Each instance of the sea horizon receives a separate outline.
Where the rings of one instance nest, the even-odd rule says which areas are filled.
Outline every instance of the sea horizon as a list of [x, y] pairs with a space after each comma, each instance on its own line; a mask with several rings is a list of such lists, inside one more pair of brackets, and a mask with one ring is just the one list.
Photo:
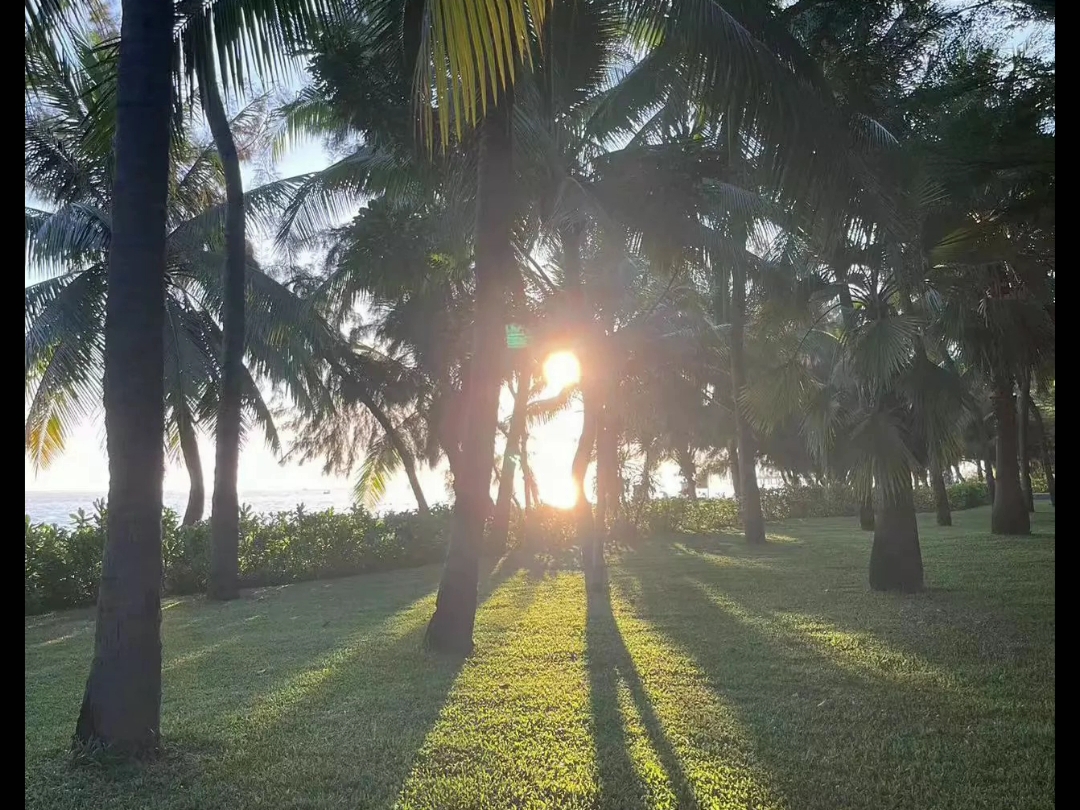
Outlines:
[[[240, 491], [239, 495], [240, 503], [258, 513], [272, 513], [295, 510], [301, 503], [307, 511], [323, 511], [327, 509], [346, 510], [352, 507], [352, 490], [348, 487], [314, 488], [306, 488]], [[25, 491], [25, 512], [34, 524], [45, 523], [70, 527], [74, 515], [81, 509], [89, 516], [93, 513], [95, 501], [106, 499], [106, 491], [93, 489], [29, 490]], [[175, 489], [163, 491], [163, 505], [182, 515], [186, 507], [188, 491]], [[378, 513], [416, 510], [415, 500], [387, 498], [374, 511]], [[211, 496], [209, 491], [206, 496], [204, 518], [209, 517]]]

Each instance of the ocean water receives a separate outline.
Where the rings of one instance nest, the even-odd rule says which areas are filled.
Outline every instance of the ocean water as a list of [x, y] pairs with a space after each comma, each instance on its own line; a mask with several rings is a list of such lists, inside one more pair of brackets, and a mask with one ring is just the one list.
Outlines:
[[[240, 501], [256, 512], [269, 513], [295, 509], [300, 503], [309, 511], [321, 511], [332, 507], [337, 510], [345, 510], [351, 506], [351, 493], [349, 489], [313, 490], [240, 492]], [[81, 508], [88, 514], [92, 514], [94, 501], [98, 499], [105, 500], [105, 492], [25, 491], [25, 513], [35, 523], [52, 523], [63, 526], [71, 524], [71, 516]], [[165, 491], [164, 504], [182, 515], [187, 503], [187, 492], [177, 491]], [[388, 503], [378, 511], [415, 508], [415, 503]], [[207, 493], [205, 516], [209, 518], [211, 494]]]

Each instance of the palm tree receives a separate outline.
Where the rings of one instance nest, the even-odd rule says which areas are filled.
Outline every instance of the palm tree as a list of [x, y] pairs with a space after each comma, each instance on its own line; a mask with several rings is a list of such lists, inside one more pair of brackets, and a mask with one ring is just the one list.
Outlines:
[[[111, 241], [111, 123], [115, 120], [108, 104], [115, 90], [114, 64], [88, 46], [77, 53], [80, 71], [66, 71], [38, 65], [36, 90], [26, 124], [27, 190], [50, 208], [26, 208], [26, 252], [31, 265], [52, 277], [26, 288], [26, 377], [30, 401], [26, 421], [26, 447], [36, 466], [46, 466], [61, 449], [74, 421], [94, 413], [100, 405], [103, 321], [107, 291], [106, 261]], [[167, 270], [164, 347], [167, 432], [164, 439], [169, 454], [181, 454], [192, 482], [184, 524], [202, 519], [203, 499], [196, 429], [214, 424], [221, 390], [221, 213], [223, 206], [221, 170], [212, 146], [174, 136], [172, 146], [173, 169], [168, 203]], [[264, 378], [286, 387], [300, 403], [319, 395], [312, 369], [325, 358], [334, 340], [313, 312], [248, 258], [247, 295], [256, 306], [248, 337], [249, 366]], [[280, 449], [273, 420], [250, 368], [242, 365], [242, 402], [245, 416], [264, 430], [270, 448]], [[258, 136], [264, 118], [258, 102], [241, 111], [229, 124], [249, 142]]]
[[156, 750], [160, 731], [161, 671], [160, 608], [164, 406], [164, 300], [170, 125], [172, 108], [171, 53], [173, 5], [136, 0], [124, 0], [117, 70], [115, 165], [104, 345], [104, 397], [110, 470], [108, 532], [100, 582], [93, 661], [75, 731], [75, 739], [82, 744], [100, 743], [128, 753]]

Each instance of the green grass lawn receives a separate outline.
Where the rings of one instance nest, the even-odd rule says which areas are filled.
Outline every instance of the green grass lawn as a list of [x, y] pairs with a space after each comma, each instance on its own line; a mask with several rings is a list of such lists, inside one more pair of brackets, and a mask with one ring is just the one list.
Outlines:
[[166, 600], [164, 616], [163, 758], [153, 764], [122, 766], [67, 753], [92, 650], [93, 612], [80, 610], [25, 620], [26, 808], [392, 808], [788, 808], [792, 810], [847, 808], [1053, 808], [1055, 803], [1055, 657], [1054, 512], [1040, 503], [1031, 538], [992, 538], [987, 508], [954, 513], [955, 528], [938, 529], [930, 516], [919, 516], [928, 591], [912, 598], [871, 593], [866, 585], [870, 538], [850, 519], [792, 521], [771, 526], [769, 547], [750, 551], [736, 537], [688, 538], [626, 552], [612, 565], [609, 595], [587, 597], [580, 572], [503, 564], [484, 579], [476, 631], [477, 653], [461, 666], [420, 652], [422, 632], [433, 607], [438, 567], [257, 590], [230, 604], [207, 604], [201, 598]]

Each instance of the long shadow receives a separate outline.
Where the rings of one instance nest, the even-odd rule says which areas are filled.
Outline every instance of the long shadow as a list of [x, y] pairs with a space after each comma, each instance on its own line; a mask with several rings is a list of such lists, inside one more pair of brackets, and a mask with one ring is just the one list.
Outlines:
[[[39, 669], [61, 667], [63, 677], [37, 683], [32, 665], [27, 668], [27, 700], [38, 704], [71, 703], [73, 708], [38, 718], [56, 729], [36, 729], [39, 738], [56, 738], [55, 746], [28, 748], [27, 778], [46, 807], [70, 793], [72, 775], [79, 779], [79, 791], [107, 805], [133, 806], [150, 805], [153, 794], [182, 792], [201, 808], [246, 804], [252, 792], [263, 794], [262, 786], [240, 774], [260, 774], [267, 785], [297, 773], [295, 762], [326, 781], [325, 790], [354, 789], [357, 794], [377, 797], [374, 807], [392, 802], [414, 754], [435, 721], [462, 664], [422, 653], [423, 626], [429, 617], [441, 569], [433, 566], [409, 571], [259, 589], [225, 605], [186, 604], [165, 613], [163, 729], [166, 750], [157, 762], [135, 766], [88, 761], [71, 770], [66, 749], [86, 662], [82, 656], [60, 656], [62, 644], [44, 648], [36, 657]], [[518, 570], [516, 566], [491, 563], [481, 570], [479, 597], [482, 604]], [[358, 758], [347, 762], [340, 755], [352, 749]], [[338, 738], [332, 749], [322, 741]]]
[[[1008, 785], [1040, 789], [1026, 778], [1025, 768], [1053, 750], [1024, 754], [1015, 742], [1012, 762], [999, 756], [989, 765], [986, 744], [1007, 740], [1007, 734], [991, 727], [976, 746], [972, 732], [982, 720], [976, 706], [963, 695], [914, 679], [875, 676], [872, 664], [864, 669], [839, 666], [807, 645], [751, 622], [716, 603], [687, 572], [685, 559], [671, 573], [657, 567], [614, 584], [634, 606], [636, 612], [693, 659], [707, 677], [711, 689], [721, 695], [753, 739], [754, 752], [765, 765], [778, 791], [799, 808], [851, 807], [970, 806], [1006, 795]], [[956, 773], [979, 774], [981, 796], [964, 800], [972, 779], [958, 780]], [[716, 580], [711, 567], [699, 576]], [[808, 756], [822, 766], [807, 767]], [[769, 588], [776, 597], [777, 583]]]
[[[351, 802], [354, 807], [389, 808], [401, 790], [429, 733], [437, 722], [466, 659], [438, 656], [422, 651], [421, 642], [429, 612], [426, 602], [412, 627], [389, 645], [375, 641], [342, 663], [333, 673], [264, 729], [251, 728], [240, 759], [224, 763], [218, 785], [244, 773], [244, 784], [250, 793], [265, 793], [276, 785], [283, 791], [289, 790], [290, 774], [303, 773], [305, 795], [321, 796], [331, 804]], [[534, 600], [536, 587], [527, 582], [512, 589], [496, 608], [499, 628], [494, 632], [484, 626], [482, 613], [478, 618], [480, 643], [476, 655], [493, 655]], [[499, 589], [489, 581], [482, 592], [486, 598]]]
[[585, 657], [589, 680], [591, 709], [595, 726], [594, 734], [600, 783], [601, 807], [615, 795], [625, 799], [630, 795], [625, 786], [632, 783], [637, 786], [631, 804], [620, 804], [620, 810], [632, 810], [646, 807], [646, 790], [631, 759], [626, 733], [618, 701], [619, 681], [626, 684], [653, 748], [657, 753], [677, 798], [680, 810], [698, 808], [698, 803], [681, 764], [662, 726], [619, 629], [612, 610], [610, 590], [606, 581], [600, 585], [589, 587], [587, 591], [587, 615], [585, 639]]

